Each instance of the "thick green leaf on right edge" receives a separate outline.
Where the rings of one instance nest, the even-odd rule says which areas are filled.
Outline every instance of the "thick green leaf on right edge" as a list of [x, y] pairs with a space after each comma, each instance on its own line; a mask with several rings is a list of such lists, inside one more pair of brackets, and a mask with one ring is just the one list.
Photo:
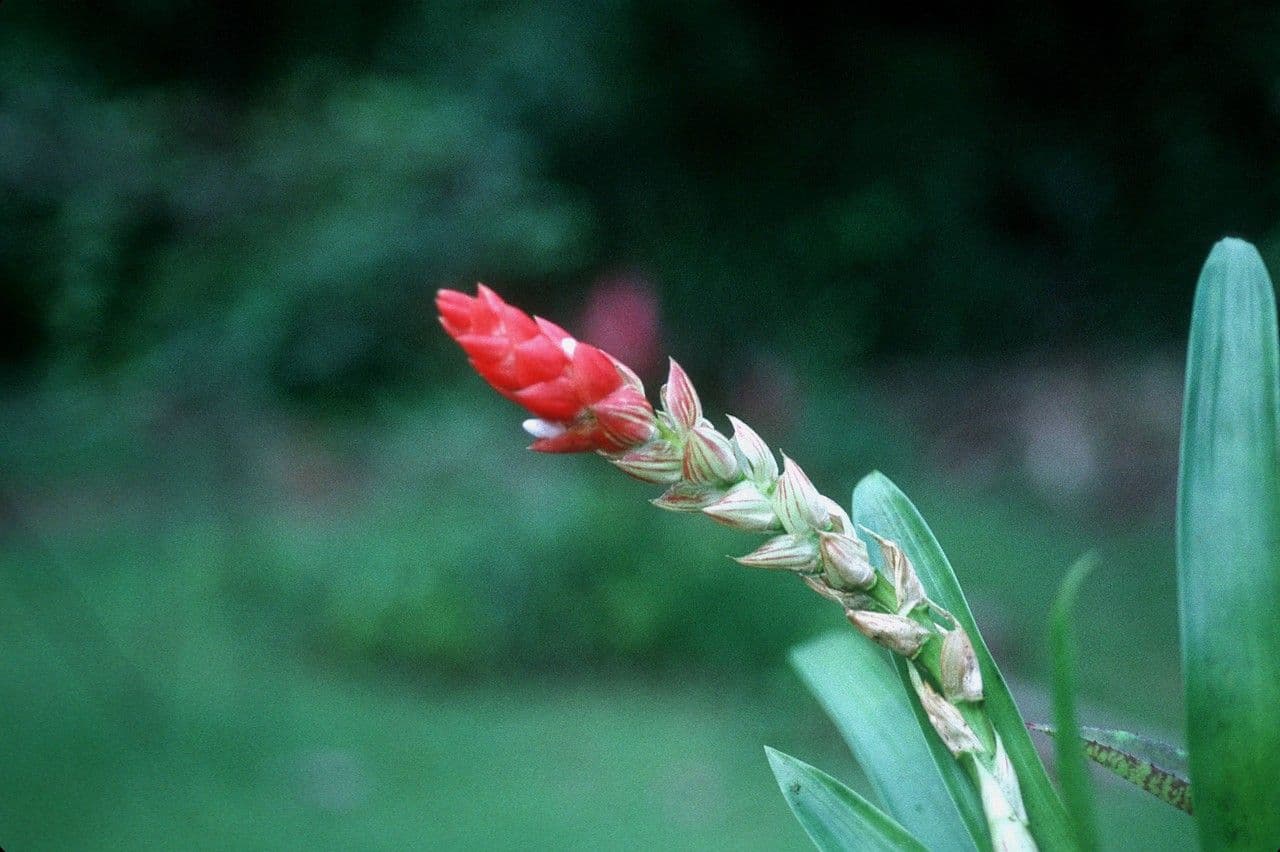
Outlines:
[[914, 702], [886, 651], [850, 629], [815, 638], [791, 650], [791, 663], [835, 723], [887, 812], [932, 850], [940, 852], [969, 852], [991, 846], [977, 791], [954, 758], [943, 749], [935, 755], [915, 713]]
[[1078, 846], [1085, 851], [1099, 849], [1095, 800], [1088, 773], [1084, 746], [1080, 738], [1075, 699], [1076, 692], [1075, 677], [1078, 654], [1072, 630], [1072, 616], [1081, 586], [1094, 564], [1093, 556], [1086, 556], [1076, 563], [1063, 581], [1053, 607], [1050, 622], [1050, 646], [1052, 673], [1052, 706], [1056, 728], [1062, 734], [1055, 737], [1058, 775], [1067, 812], [1072, 821]]
[[1201, 843], [1209, 849], [1280, 849], [1280, 570], [1280, 497], [1277, 398], [1278, 354], [1276, 308], [1271, 281], [1257, 250], [1242, 240], [1226, 239], [1215, 245], [1200, 275], [1191, 324], [1185, 391], [1178, 515], [1178, 577], [1189, 760]]
[[923, 852], [927, 848], [896, 822], [869, 802], [831, 776], [782, 752], [766, 747], [766, 752], [773, 772], [792, 812], [818, 848], [824, 852], [852, 852], [856, 850], [883, 850], [887, 852]]
[[876, 472], [864, 478], [855, 488], [853, 502], [855, 523], [897, 543], [912, 562], [929, 596], [953, 614], [967, 631], [973, 643], [983, 677], [986, 710], [1003, 743], [1020, 782], [1032, 834], [1042, 849], [1068, 849], [1074, 845], [1074, 837], [1063, 806], [1036, 752], [1019, 711], [980, 633], [951, 566], [928, 526], [909, 499], [883, 474]]

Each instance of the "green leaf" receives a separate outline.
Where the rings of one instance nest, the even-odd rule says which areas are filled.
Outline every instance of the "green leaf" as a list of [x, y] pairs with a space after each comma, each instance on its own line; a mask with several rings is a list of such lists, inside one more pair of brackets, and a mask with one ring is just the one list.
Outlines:
[[1083, 582], [1094, 566], [1094, 557], [1086, 556], [1076, 563], [1063, 581], [1052, 610], [1050, 628], [1050, 643], [1052, 666], [1052, 697], [1053, 713], [1056, 729], [1064, 734], [1055, 738], [1058, 775], [1067, 812], [1072, 821], [1077, 844], [1082, 850], [1095, 850], [1099, 848], [1095, 799], [1089, 778], [1084, 745], [1080, 738], [1075, 699], [1076, 688], [1075, 679], [1078, 654], [1072, 630], [1072, 616]]
[[1275, 610], [1280, 603], [1280, 454], [1277, 447], [1278, 352], [1276, 311], [1272, 284], [1258, 252], [1247, 242], [1228, 238], [1215, 245], [1200, 275], [1191, 325], [1184, 409], [1178, 516], [1179, 597], [1189, 759], [1201, 843], [1207, 848], [1270, 849], [1280, 847], [1280, 631]]
[[[957, 762], [943, 749], [940, 757], [934, 754], [918, 722], [914, 707], [887, 652], [852, 631], [833, 632], [792, 649], [790, 661], [834, 722], [867, 776], [885, 810], [932, 850], [971, 850], [990, 847], [977, 793]], [[956, 799], [965, 803], [967, 820], [957, 809]]]
[[865, 477], [854, 490], [854, 517], [858, 524], [898, 543], [915, 567], [929, 596], [955, 616], [968, 633], [973, 643], [983, 677], [986, 711], [1001, 739], [1018, 776], [1033, 835], [1043, 849], [1071, 848], [1073, 836], [1062, 804], [1035, 750], [1018, 709], [978, 629], [952, 568], [928, 526], [907, 497], [883, 474], [876, 472]]
[[[1079, 731], [1084, 753], [1088, 758], [1168, 804], [1189, 814], [1193, 813], [1190, 785], [1186, 769], [1186, 752], [1171, 745], [1128, 732], [1082, 726]], [[1031, 723], [1028, 728], [1056, 737], [1055, 727]]]
[[1147, 762], [1157, 764], [1167, 771], [1184, 778], [1188, 778], [1188, 755], [1185, 750], [1174, 745], [1127, 731], [1081, 726], [1080, 736], [1088, 743], [1094, 744], [1099, 747], [1123, 752]]
[[865, 799], [829, 775], [784, 753], [765, 747], [772, 770], [791, 809], [818, 849], [828, 852], [850, 850], [923, 851], [927, 848], [900, 825]]

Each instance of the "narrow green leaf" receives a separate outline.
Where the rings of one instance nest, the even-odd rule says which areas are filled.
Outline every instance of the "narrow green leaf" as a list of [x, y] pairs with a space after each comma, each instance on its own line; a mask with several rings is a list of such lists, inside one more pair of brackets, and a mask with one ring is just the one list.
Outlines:
[[1094, 744], [1101, 748], [1116, 750], [1160, 766], [1166, 770], [1185, 779], [1189, 777], [1188, 772], [1188, 755], [1185, 750], [1174, 745], [1127, 731], [1081, 726], [1080, 735], [1086, 742]]
[[980, 633], [953, 570], [928, 526], [907, 497], [883, 474], [876, 472], [865, 477], [854, 490], [854, 517], [858, 524], [897, 542], [913, 563], [929, 596], [956, 616], [972, 640], [983, 677], [986, 710], [1003, 743], [1018, 776], [1033, 835], [1043, 849], [1071, 848], [1073, 837], [1064, 808], [1035, 750], [1013, 698]]
[[[852, 631], [833, 632], [792, 649], [790, 661], [834, 722], [867, 776], [874, 791], [888, 813], [932, 850], [971, 850], [990, 847], [978, 796], [957, 762], [943, 749], [941, 760], [932, 752], [901, 679], [885, 651]], [[968, 820], [962, 819], [954, 800], [958, 798], [968, 804]]]
[[[1124, 731], [1101, 729], [1081, 726], [1080, 737], [1085, 755], [1091, 760], [1170, 805], [1189, 814], [1193, 813], [1190, 785], [1186, 769], [1186, 753], [1174, 746]], [[1056, 729], [1052, 726], [1029, 723], [1030, 729], [1056, 737]]]
[[1191, 325], [1185, 393], [1178, 514], [1178, 568], [1183, 670], [1187, 703], [1187, 740], [1201, 845], [1216, 849], [1274, 849], [1280, 846], [1280, 631], [1275, 614], [1280, 600], [1280, 491], [1278, 437], [1278, 352], [1275, 298], [1267, 270], [1253, 245], [1231, 238], [1217, 243], [1201, 271]]
[[865, 799], [829, 775], [797, 759], [766, 746], [766, 751], [773, 773], [792, 811], [819, 850], [826, 852], [845, 852], [849, 850], [876, 850], [913, 852], [927, 848], [904, 828]]
[[1050, 643], [1052, 666], [1052, 696], [1053, 714], [1056, 727], [1063, 735], [1055, 737], [1058, 776], [1066, 809], [1072, 821], [1078, 846], [1087, 852], [1099, 848], [1095, 799], [1089, 778], [1084, 745], [1080, 738], [1075, 699], [1076, 688], [1075, 679], [1078, 654], [1072, 630], [1072, 616], [1083, 582], [1094, 566], [1094, 557], [1086, 556], [1076, 563], [1063, 581], [1052, 610], [1050, 628]]

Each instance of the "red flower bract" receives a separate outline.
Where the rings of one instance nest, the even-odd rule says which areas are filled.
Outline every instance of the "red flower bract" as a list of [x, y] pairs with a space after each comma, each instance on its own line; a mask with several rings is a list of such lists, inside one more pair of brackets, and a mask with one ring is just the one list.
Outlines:
[[656, 429], [653, 411], [635, 377], [604, 351], [576, 340], [559, 326], [508, 305], [495, 292], [480, 284], [475, 298], [454, 290], [439, 290], [436, 301], [442, 327], [464, 349], [477, 372], [503, 395], [521, 405], [540, 419], [529, 424], [537, 439], [531, 448], [544, 452], [621, 451], [649, 441]]

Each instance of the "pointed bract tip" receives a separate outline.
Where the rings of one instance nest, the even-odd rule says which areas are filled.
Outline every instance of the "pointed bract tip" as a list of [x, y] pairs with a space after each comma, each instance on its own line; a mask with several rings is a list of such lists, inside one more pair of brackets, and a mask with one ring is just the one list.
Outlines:
[[782, 475], [778, 478], [773, 497], [778, 516], [789, 533], [801, 533], [822, 528], [826, 520], [822, 498], [801, 467], [783, 453], [784, 462]]
[[668, 379], [662, 390], [662, 401], [677, 426], [684, 430], [692, 429], [702, 417], [702, 409], [699, 397], [688, 375], [674, 359], [670, 357]]
[[471, 327], [472, 307], [475, 300], [471, 297], [456, 290], [442, 288], [437, 291], [435, 302], [439, 320], [448, 334], [455, 339], [469, 331]]
[[558, 345], [562, 344], [564, 340], [573, 338], [568, 332], [558, 325], [541, 317], [535, 316], [533, 318], [536, 324], [545, 336]]
[[750, 554], [734, 560], [747, 567], [757, 567], [779, 570], [808, 571], [819, 566], [819, 555], [816, 543], [806, 537], [789, 534], [784, 534], [770, 539]]
[[824, 495], [820, 495], [821, 502], [827, 513], [834, 532], [852, 536], [856, 535], [852, 521], [847, 512], [833, 500]]
[[770, 500], [750, 481], [742, 481], [730, 488], [723, 497], [703, 509], [703, 513], [720, 523], [738, 529], [749, 531], [774, 531], [782, 529]]
[[772, 451], [755, 430], [736, 417], [728, 414], [727, 418], [735, 431], [733, 440], [744, 469], [749, 476], [758, 483], [770, 484], [778, 477], [778, 466]]

